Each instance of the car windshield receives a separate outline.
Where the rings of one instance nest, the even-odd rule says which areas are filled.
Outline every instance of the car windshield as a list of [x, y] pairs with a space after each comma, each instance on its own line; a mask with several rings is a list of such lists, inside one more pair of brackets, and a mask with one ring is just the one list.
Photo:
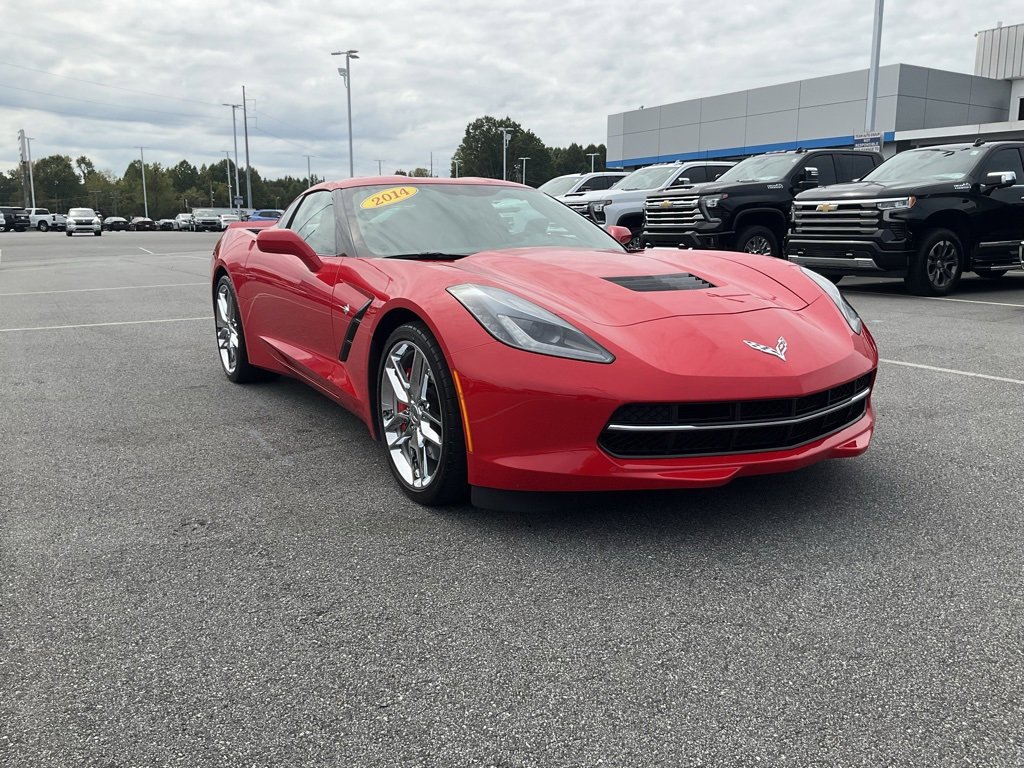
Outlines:
[[96, 216], [95, 212], [91, 209], [85, 208], [71, 208], [68, 215], [74, 217], [91, 218], [95, 218]]
[[767, 182], [778, 181], [784, 178], [788, 171], [805, 156], [801, 154], [782, 154], [778, 155], [764, 155], [747, 158], [723, 173], [716, 181], [721, 182]]
[[199, 209], [194, 212], [194, 216], [216, 216], [217, 214], [215, 211], [207, 209]]
[[595, 224], [538, 190], [494, 184], [411, 184], [396, 187], [379, 185], [348, 188], [342, 191], [347, 207], [352, 213], [352, 235], [361, 254], [377, 257], [459, 257], [482, 251], [521, 248], [572, 248], [622, 251], [622, 247]]
[[667, 184], [674, 174], [679, 170], [679, 166], [651, 166], [646, 168], [638, 169], [622, 179], [612, 189], [627, 191], [636, 190], [658, 189]]
[[575, 186], [579, 181], [581, 177], [578, 175], [568, 175], [554, 178], [537, 187], [540, 191], [552, 196], [556, 196], [565, 194]]
[[906, 151], [894, 156], [863, 177], [863, 181], [883, 182], [888, 181], [954, 181], [964, 178], [976, 164], [983, 152], [981, 148], [971, 146], [952, 149], [940, 147]]

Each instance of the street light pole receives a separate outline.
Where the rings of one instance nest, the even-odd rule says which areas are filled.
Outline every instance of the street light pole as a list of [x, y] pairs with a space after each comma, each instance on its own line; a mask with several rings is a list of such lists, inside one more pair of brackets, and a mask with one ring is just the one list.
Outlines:
[[459, 171], [460, 161], [456, 159], [453, 159], [453, 164], [455, 168], [455, 177], [458, 178], [459, 176]]
[[[144, 214], [146, 218], [149, 218], [148, 211], [148, 200], [146, 188], [144, 154], [144, 147], [140, 146], [140, 162], [142, 177], [142, 185], [144, 200]], [[212, 194], [211, 199], [212, 201]]]
[[517, 159], [519, 159], [522, 164], [521, 171], [522, 169], [522, 184], [526, 185], [526, 162], [532, 158], [528, 157], [521, 157]]
[[[225, 103], [221, 105], [232, 107], [233, 134], [234, 140], [235, 186], [236, 194], [240, 197], [241, 191], [239, 180], [238, 161], [237, 126], [236, 121], [236, 111], [241, 105]], [[231, 202], [233, 203], [233, 198]]]
[[230, 159], [230, 150], [223, 150], [226, 158], [226, 172], [228, 188], [229, 207], [234, 208], [233, 201], [231, 176]]
[[247, 104], [245, 94], [245, 87], [243, 84], [242, 88], [243, 102], [242, 106], [243, 110], [243, 119], [246, 166], [247, 198], [247, 207], [252, 209], [251, 168], [249, 150], [248, 131]]
[[378, 164], [378, 175], [380, 176], [384, 175], [382, 173], [382, 160], [380, 159], [375, 160]]
[[503, 180], [507, 180], [507, 149], [510, 141], [511, 129], [507, 128], [500, 128], [503, 138]]
[[878, 78], [884, 0], [875, 0], [874, 20], [873, 25], [871, 57], [868, 82], [865, 127], [866, 132], [875, 132], [876, 102]]
[[591, 172], [593, 173], [595, 169], [595, 158], [600, 153], [588, 153], [586, 156], [590, 157], [591, 161]]
[[29, 178], [31, 193], [32, 208], [36, 208], [36, 202], [34, 186], [33, 169], [33, 165], [31, 155], [31, 141], [34, 140], [33, 137], [26, 137], [27, 152], [28, 160]]
[[344, 68], [338, 68], [338, 72], [343, 78], [345, 82], [347, 98], [349, 157], [350, 178], [354, 178], [353, 141], [352, 128], [351, 87], [351, 60], [359, 58], [357, 50], [350, 49], [344, 52], [340, 51], [332, 52], [331, 55], [344, 55], [346, 63]]

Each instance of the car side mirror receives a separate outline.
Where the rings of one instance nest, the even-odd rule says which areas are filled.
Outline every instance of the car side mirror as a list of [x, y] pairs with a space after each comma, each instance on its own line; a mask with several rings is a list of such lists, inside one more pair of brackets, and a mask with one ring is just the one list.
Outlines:
[[322, 260], [310, 246], [292, 230], [280, 228], [268, 228], [260, 231], [256, 238], [256, 244], [261, 251], [294, 256], [301, 260], [311, 272], [318, 272], [322, 266]]
[[625, 245], [629, 243], [633, 236], [631, 231], [629, 228], [617, 225], [610, 225], [605, 230], [618, 242], [623, 245]]
[[987, 173], [985, 177], [985, 186], [996, 188], [1003, 188], [1015, 185], [1016, 181], [1016, 173], [1013, 171], [997, 171]]
[[685, 185], [690, 184], [690, 177], [680, 177], [673, 182], [672, 186], [681, 186]]
[[810, 189], [818, 186], [819, 173], [818, 168], [815, 167], [807, 166], [799, 178], [798, 186], [803, 189]]

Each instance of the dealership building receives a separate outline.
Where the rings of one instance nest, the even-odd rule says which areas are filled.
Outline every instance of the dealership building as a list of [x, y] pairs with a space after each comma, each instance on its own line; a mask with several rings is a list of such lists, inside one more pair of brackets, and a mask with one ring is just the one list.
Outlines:
[[[806, 148], [855, 146], [855, 135], [864, 131], [869, 73], [867, 69], [621, 112], [608, 116], [607, 167], [629, 169], [654, 163], [699, 159], [736, 158], [772, 151]], [[875, 128], [880, 135], [881, 151], [887, 156], [907, 148], [962, 140], [1024, 138], [1024, 24], [979, 31], [974, 75], [903, 64], [879, 67]]]

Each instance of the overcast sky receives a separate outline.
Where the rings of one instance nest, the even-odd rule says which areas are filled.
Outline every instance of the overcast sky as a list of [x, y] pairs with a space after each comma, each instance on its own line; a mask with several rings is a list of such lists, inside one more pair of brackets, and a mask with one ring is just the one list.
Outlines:
[[[100, 167], [120, 175], [145, 145], [146, 162], [211, 164], [232, 148], [231, 109], [221, 102], [241, 103], [243, 84], [250, 101], [250, 160], [266, 177], [305, 176], [309, 153], [315, 175], [344, 178], [348, 168], [345, 89], [331, 50], [358, 49], [352, 77], [355, 174], [376, 175], [379, 158], [384, 172], [429, 165], [432, 151], [435, 174], [444, 175], [469, 122], [483, 115], [510, 116], [551, 146], [605, 142], [609, 113], [867, 67], [874, 0], [816, 3], [764, 0], [758, 2], [677, 0], [619, 2], [566, 0], [333, 1], [153, 2], [30, 0], [0, 16], [0, 172], [18, 165], [17, 131], [22, 128], [33, 138], [33, 158], [54, 154], [87, 155]], [[976, 30], [1024, 22], [1021, 0], [888, 0], [880, 59], [972, 73]], [[241, 114], [239, 110], [239, 152], [244, 166]]]

